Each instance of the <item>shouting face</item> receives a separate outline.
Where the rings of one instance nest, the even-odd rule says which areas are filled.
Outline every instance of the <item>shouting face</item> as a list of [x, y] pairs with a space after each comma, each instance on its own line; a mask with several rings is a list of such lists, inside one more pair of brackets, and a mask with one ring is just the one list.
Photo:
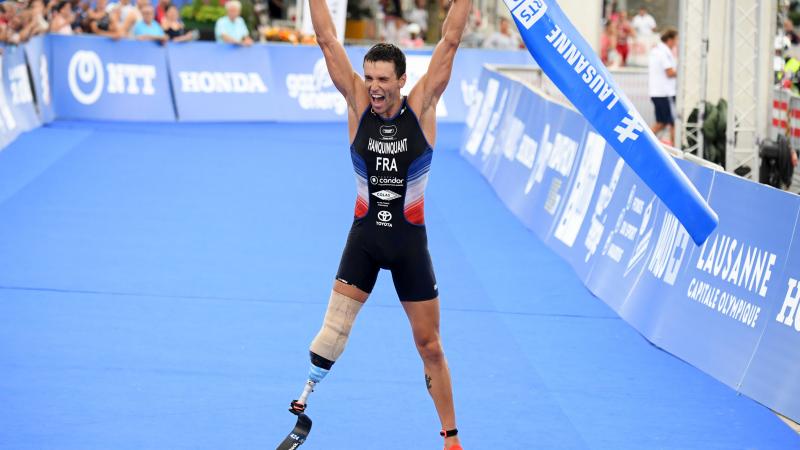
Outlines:
[[390, 61], [365, 61], [364, 66], [364, 70], [366, 87], [370, 96], [370, 101], [373, 111], [377, 114], [383, 117], [389, 117], [395, 113], [401, 103], [401, 96], [400, 92], [406, 81], [406, 75], [404, 74], [398, 77], [395, 71], [395, 64]]

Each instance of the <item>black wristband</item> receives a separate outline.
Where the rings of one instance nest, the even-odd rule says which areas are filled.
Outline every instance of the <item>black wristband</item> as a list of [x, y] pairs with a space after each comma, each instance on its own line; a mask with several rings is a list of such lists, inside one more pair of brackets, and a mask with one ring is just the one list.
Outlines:
[[440, 432], [440, 436], [447, 438], [455, 436], [458, 434], [458, 429], [453, 428], [455, 429], [449, 430], [441, 430]]

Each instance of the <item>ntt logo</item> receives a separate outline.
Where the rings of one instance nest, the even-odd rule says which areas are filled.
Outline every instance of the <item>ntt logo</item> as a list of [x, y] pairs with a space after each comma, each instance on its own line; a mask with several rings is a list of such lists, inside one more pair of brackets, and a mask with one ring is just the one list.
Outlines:
[[178, 73], [181, 85], [181, 91], [188, 93], [242, 93], [246, 94], [257, 93], [268, 93], [267, 87], [260, 75], [255, 72], [215, 72], [207, 71], [193, 72], [183, 71]]
[[100, 57], [93, 51], [80, 50], [73, 55], [68, 66], [68, 85], [73, 96], [80, 104], [91, 105], [97, 102], [104, 91], [109, 94], [146, 95], [155, 95], [155, 90], [153, 84], [156, 74], [156, 68], [152, 65], [124, 64], [108, 63], [104, 68]]
[[88, 105], [94, 104], [99, 98], [102, 92], [104, 81], [104, 74], [101, 61], [98, 55], [94, 52], [81, 50], [76, 52], [71, 59], [68, 68], [68, 81], [71, 92], [77, 101], [83, 104]]

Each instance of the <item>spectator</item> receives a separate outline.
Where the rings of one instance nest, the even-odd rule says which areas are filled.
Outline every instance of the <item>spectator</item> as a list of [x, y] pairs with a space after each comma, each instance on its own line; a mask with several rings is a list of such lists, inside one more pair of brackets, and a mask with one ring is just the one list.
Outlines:
[[73, 30], [72, 26], [75, 16], [72, 9], [72, 5], [67, 0], [62, 0], [55, 8], [55, 12], [50, 24], [50, 32], [52, 33], [66, 35], [73, 35]]
[[485, 37], [482, 31], [482, 18], [480, 10], [477, 8], [473, 8], [470, 14], [470, 17], [466, 29], [462, 38], [462, 45], [469, 47], [481, 47]]
[[90, 6], [88, 1], [81, 2], [81, 0], [70, 0], [72, 10], [74, 19], [72, 25], [73, 31], [81, 32], [87, 30], [87, 28], [84, 28], [84, 23], [87, 22], [88, 14], [90, 10]]
[[32, 24], [32, 32], [31, 36], [46, 33], [50, 27], [45, 17], [45, 6], [43, 0], [34, 0], [31, 4], [30, 21]]
[[164, 17], [167, 9], [171, 4], [171, 0], [159, 0], [155, 9], [155, 20], [160, 24]]
[[400, 0], [381, 0], [379, 2], [383, 16], [383, 20], [382, 39], [386, 42], [397, 44], [403, 39], [404, 28], [406, 23], [401, 10]]
[[121, 0], [115, 3], [110, 3], [107, 8], [109, 13], [115, 10], [119, 11], [119, 23], [125, 23], [127, 18], [128, 18], [129, 14], [134, 13], [134, 16], [138, 18], [138, 11], [136, 11], [136, 6], [131, 4], [130, 0]]
[[138, 40], [148, 40], [164, 42], [168, 39], [161, 26], [155, 20], [155, 12], [153, 6], [148, 4], [139, 9], [143, 18], [134, 25], [133, 30], [134, 37]]
[[30, 36], [32, 32], [30, 25], [32, 22], [29, 23], [25, 21], [29, 14], [21, 14], [19, 13], [13, 16], [8, 24], [6, 34], [6, 40], [8, 43], [16, 45], [25, 42]]
[[180, 18], [178, 8], [174, 4], [170, 4], [167, 8], [165, 15], [161, 23], [163, 30], [171, 42], [184, 42], [196, 39], [196, 32], [187, 32], [185, 28], [184, 24]]
[[603, 32], [601, 35], [600, 43], [601, 61], [608, 67], [618, 67], [620, 63], [616, 48], [617, 44], [616, 27], [611, 21], [607, 21]]
[[241, 3], [237, 0], [228, 0], [225, 5], [227, 15], [218, 19], [215, 26], [215, 34], [217, 42], [222, 42], [247, 46], [251, 45], [253, 42], [249, 35], [249, 31], [241, 15]]
[[670, 134], [670, 143], [674, 143], [674, 105], [676, 90], [677, 65], [673, 51], [677, 47], [678, 33], [674, 28], [669, 28], [661, 34], [661, 42], [651, 50], [649, 61], [649, 94], [655, 108], [656, 122], [651, 128], [656, 135], [666, 128]]
[[421, 29], [419, 25], [415, 23], [409, 23], [405, 28], [405, 32], [406, 36], [402, 38], [400, 42], [400, 46], [406, 48], [420, 48], [424, 46], [424, 42], [421, 37]]
[[[120, 18], [119, 34], [121, 37], [136, 38], [134, 31], [135, 25], [143, 19], [142, 11], [148, 7], [152, 8], [152, 4], [150, 0], [136, 0], [136, 6], [128, 9], [128, 13], [124, 19]], [[120, 15], [121, 17], [124, 10], [120, 9]]]
[[428, 19], [428, 12], [426, 8], [426, 0], [415, 0], [413, 9], [409, 12], [407, 17], [409, 22], [412, 24], [417, 24], [420, 28], [420, 33], [423, 39], [427, 35]]
[[510, 50], [519, 48], [518, 42], [515, 36], [511, 34], [510, 25], [510, 20], [505, 17], [501, 17], [499, 23], [499, 28], [496, 30], [483, 41], [482, 47], [487, 49]]
[[630, 48], [628, 42], [630, 37], [636, 35], [631, 25], [626, 11], [620, 11], [617, 21], [616, 34], [617, 41], [616, 50], [620, 57], [621, 66], [626, 66]]
[[107, 9], [107, 0], [96, 0], [95, 8], [87, 14], [87, 21], [88, 23], [86, 27], [88, 31], [94, 34], [116, 38], [119, 36], [118, 31], [118, 24], [116, 19], [112, 20], [112, 16]]
[[655, 34], [657, 24], [652, 15], [650, 15], [645, 7], [641, 7], [638, 14], [633, 19], [631, 24], [638, 38], [648, 38]]
[[790, 19], [786, 19], [783, 23], [784, 34], [789, 40], [791, 45], [794, 46], [800, 45], [800, 36], [795, 32], [794, 27], [794, 23]]

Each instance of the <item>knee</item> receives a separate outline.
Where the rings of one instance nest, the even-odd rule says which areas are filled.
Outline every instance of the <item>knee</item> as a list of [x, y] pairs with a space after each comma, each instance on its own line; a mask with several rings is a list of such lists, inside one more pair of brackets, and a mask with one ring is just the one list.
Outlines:
[[444, 359], [444, 354], [441, 342], [438, 336], [416, 339], [416, 346], [421, 357], [427, 364], [436, 364], [441, 363]]

